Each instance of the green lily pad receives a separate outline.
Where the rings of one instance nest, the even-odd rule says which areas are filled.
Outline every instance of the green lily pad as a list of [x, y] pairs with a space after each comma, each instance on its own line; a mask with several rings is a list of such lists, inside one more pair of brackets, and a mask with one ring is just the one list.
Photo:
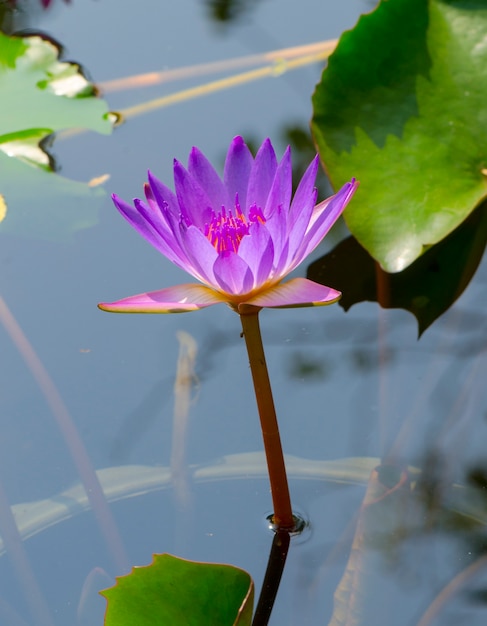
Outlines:
[[97, 225], [99, 210], [105, 201], [106, 192], [102, 187], [90, 187], [87, 183], [77, 182], [26, 164], [7, 156], [0, 151], [0, 189], [4, 201], [3, 210], [0, 209], [0, 233], [20, 235], [29, 238], [38, 238], [55, 241], [68, 241], [74, 232]]
[[84, 76], [77, 64], [58, 61], [59, 48], [52, 42], [38, 36], [12, 37], [0, 33], [0, 91], [2, 95], [2, 109], [9, 112], [0, 117], [0, 144], [4, 142], [3, 135], [8, 135], [11, 140], [16, 133], [20, 133], [28, 129], [44, 129], [46, 136], [57, 130], [76, 127], [91, 129], [108, 135], [113, 128], [106, 102], [96, 96], [96, 88]]
[[100, 593], [108, 599], [108, 604], [105, 619], [105, 626], [188, 626], [250, 626], [252, 617], [254, 588], [250, 575], [240, 569], [227, 565], [191, 562], [166, 554], [154, 555], [152, 564], [145, 567], [135, 567], [129, 575], [117, 578], [117, 585]]
[[398, 272], [408, 266], [431, 246], [453, 231], [487, 195], [487, 18], [487, 2], [483, 0], [383, 0], [375, 11], [360, 18], [355, 28], [343, 35], [335, 52], [331, 57], [313, 98], [314, 113], [312, 129], [321, 156], [333, 185], [337, 187], [354, 176], [361, 181], [361, 187], [345, 213], [345, 219], [352, 233], [387, 272]]
[[83, 128], [106, 134], [112, 131], [113, 117], [104, 101], [97, 97], [95, 86], [87, 80], [77, 64], [59, 61], [59, 46], [38, 36], [14, 37], [0, 33], [0, 87], [2, 110], [9, 113], [0, 116], [0, 193], [5, 201], [0, 215], [0, 232], [57, 240], [69, 238], [74, 231], [94, 225], [98, 220], [98, 207], [105, 193], [102, 188], [91, 188], [88, 184], [70, 180], [53, 173], [54, 167], [47, 149], [48, 144], [53, 141], [55, 132], [62, 129]]
[[367, 301], [377, 301], [384, 308], [401, 308], [409, 311], [417, 318], [419, 336], [455, 302], [470, 282], [482, 258], [487, 242], [487, 203], [483, 203], [452, 233], [430, 249], [402, 272], [390, 274], [379, 268], [374, 260], [355, 238], [349, 237], [336, 246], [333, 250], [308, 266], [307, 276], [314, 281], [331, 286], [343, 292], [339, 304], [346, 310], [356, 303]]

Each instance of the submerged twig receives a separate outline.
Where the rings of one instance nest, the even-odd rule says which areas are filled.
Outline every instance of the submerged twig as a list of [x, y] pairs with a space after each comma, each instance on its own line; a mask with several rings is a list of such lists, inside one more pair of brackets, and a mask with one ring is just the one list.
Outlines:
[[124, 572], [130, 569], [127, 556], [113, 516], [108, 504], [93, 466], [71, 416], [63, 400], [43, 364], [10, 311], [4, 300], [0, 295], [0, 319], [40, 388], [62, 434], [70, 452], [98, 523], [118, 570]]
[[452, 579], [441, 591], [430, 605], [417, 624], [417, 626], [429, 626], [438, 615], [445, 605], [452, 597], [452, 596], [460, 591], [468, 581], [482, 569], [487, 567], [487, 554], [478, 559], [468, 567], [463, 570]]

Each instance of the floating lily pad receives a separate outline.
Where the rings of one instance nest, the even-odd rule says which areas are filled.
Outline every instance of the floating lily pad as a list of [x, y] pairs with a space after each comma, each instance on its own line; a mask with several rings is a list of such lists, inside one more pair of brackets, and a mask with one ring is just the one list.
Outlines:
[[152, 564], [145, 567], [135, 567], [129, 575], [117, 578], [117, 585], [101, 593], [109, 600], [105, 620], [105, 626], [201, 626], [205, 624], [213, 626], [250, 626], [252, 617], [253, 603], [253, 583], [249, 574], [233, 566], [188, 561], [166, 554], [154, 555]]
[[2, 96], [2, 109], [9, 112], [0, 117], [0, 143], [3, 143], [2, 135], [10, 136], [28, 129], [44, 129], [47, 135], [57, 130], [76, 127], [91, 129], [108, 135], [112, 129], [108, 108], [105, 101], [97, 97], [94, 85], [87, 80], [77, 64], [58, 61], [59, 47], [52, 42], [37, 36], [19, 37], [10, 37], [0, 33], [0, 89]]
[[30, 238], [40, 238], [55, 241], [68, 241], [74, 232], [97, 225], [99, 210], [105, 200], [105, 190], [100, 187], [91, 188], [88, 184], [74, 181], [23, 163], [0, 152], [0, 190], [4, 198], [3, 212], [0, 206], [0, 232], [19, 235]]
[[361, 181], [361, 187], [344, 215], [352, 233], [387, 272], [397, 272], [408, 266], [431, 246], [453, 231], [487, 195], [487, 4], [486, 0], [383, 0], [374, 12], [361, 17], [354, 29], [344, 34], [324, 73], [313, 97], [314, 115], [311, 127], [320, 153], [333, 185], [339, 187], [353, 175]]
[[97, 97], [94, 85], [87, 80], [77, 64], [58, 61], [59, 46], [39, 36], [11, 37], [0, 33], [0, 91], [3, 111], [8, 113], [0, 116], [0, 192], [4, 199], [4, 210], [0, 212], [0, 231], [50, 239], [64, 239], [76, 230], [96, 224], [98, 203], [105, 193], [101, 188], [93, 189], [86, 184], [63, 178], [53, 172], [52, 160], [46, 148], [57, 130], [77, 128], [91, 129], [106, 134], [111, 133], [113, 117], [104, 101]]

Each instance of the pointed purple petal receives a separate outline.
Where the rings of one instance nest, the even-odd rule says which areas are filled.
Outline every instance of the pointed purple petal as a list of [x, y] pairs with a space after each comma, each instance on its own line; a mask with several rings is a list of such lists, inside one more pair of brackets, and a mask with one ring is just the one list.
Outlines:
[[187, 261], [186, 256], [179, 243], [172, 235], [171, 231], [159, 223], [151, 208], [146, 206], [140, 199], [134, 199], [135, 206], [140, 216], [145, 222], [148, 228], [150, 227], [157, 236], [157, 244], [153, 244], [157, 249], [161, 253], [178, 266], [186, 270]]
[[216, 282], [221, 290], [230, 295], [236, 295], [248, 293], [252, 290], [254, 279], [253, 275], [247, 263], [232, 251], [225, 251], [220, 254], [215, 263], [213, 268]]
[[287, 241], [287, 225], [286, 212], [281, 206], [268, 218], [265, 225], [273, 241], [274, 253], [274, 269], [276, 269], [282, 254], [283, 247], [286, 247]]
[[253, 162], [252, 154], [241, 137], [237, 136], [233, 140], [230, 145], [226, 158], [224, 170], [224, 182], [229, 198], [232, 207], [237, 193], [243, 211], [247, 205], [246, 201], [248, 182]]
[[140, 213], [135, 207], [127, 203], [115, 194], [112, 194], [112, 200], [118, 210], [125, 219], [130, 223], [132, 227], [157, 249], [159, 249], [160, 239], [161, 239], [159, 233], [154, 228]]
[[254, 306], [274, 308], [283, 308], [313, 306], [321, 306], [331, 304], [339, 300], [341, 293], [329, 287], [324, 286], [304, 278], [295, 278], [283, 283], [279, 284], [246, 301], [245, 304], [250, 304]]
[[175, 193], [165, 185], [158, 178], [154, 176], [150, 170], [148, 172], [148, 179], [150, 188], [154, 198], [161, 211], [166, 214], [170, 212], [175, 217], [179, 218], [181, 212], [178, 203]]
[[346, 184], [340, 189], [338, 193], [316, 206], [311, 217], [308, 229], [301, 244], [297, 250], [294, 257], [290, 263], [290, 270], [294, 269], [307, 256], [311, 253], [322, 240], [342, 213], [358, 187], [358, 182], [352, 179], [352, 181]]
[[183, 225], [182, 243], [185, 254], [188, 260], [188, 265], [185, 269], [196, 278], [210, 285], [217, 285], [213, 271], [213, 266], [219, 254], [202, 232], [195, 225], [188, 228]]
[[264, 210], [265, 217], [271, 216], [276, 209], [280, 206], [284, 209], [284, 214], [287, 218], [292, 192], [292, 173], [291, 154], [290, 147], [288, 146], [277, 168], [276, 172], [267, 200]]
[[317, 155], [308, 167], [299, 184], [291, 204], [291, 207], [288, 219], [291, 229], [299, 216], [304, 210], [306, 211], [310, 203], [313, 208], [316, 201], [315, 181], [318, 169], [319, 159]]
[[170, 233], [161, 224], [151, 208], [147, 207], [140, 199], [134, 199], [134, 206], [130, 205], [113, 193], [112, 199], [116, 207], [123, 216], [132, 226], [136, 230], [150, 243], [160, 252], [173, 262], [181, 267], [181, 262], [184, 261], [184, 257], [175, 241], [171, 241]]
[[157, 291], [136, 295], [110, 303], [101, 303], [97, 306], [104, 311], [122, 313], [172, 313], [187, 312], [204, 308], [226, 301], [224, 296], [205, 286], [197, 284], [184, 284]]
[[195, 179], [183, 166], [179, 161], [174, 160], [174, 178], [177, 200], [182, 214], [188, 226], [191, 224], [195, 224], [198, 228], [203, 229], [205, 224], [210, 220], [213, 210], [210, 199], [205, 191]]
[[233, 206], [235, 199], [235, 194], [229, 199], [226, 189], [221, 179], [211, 164], [201, 151], [197, 148], [193, 147], [190, 153], [188, 164], [188, 171], [204, 191], [210, 200], [210, 204], [216, 212], [220, 211], [222, 206], [228, 207]]
[[238, 250], [238, 256], [246, 262], [251, 270], [254, 277], [253, 289], [268, 281], [271, 273], [274, 259], [274, 248], [271, 236], [265, 225], [258, 222], [251, 225], [247, 236], [243, 237]]
[[277, 166], [277, 161], [275, 153], [270, 140], [266, 139], [260, 148], [257, 154], [250, 173], [248, 184], [246, 205], [242, 206], [246, 213], [251, 206], [256, 205], [260, 208], [264, 209], [267, 203], [267, 201], [276, 172]]
[[317, 190], [314, 188], [307, 203], [303, 204], [299, 212], [296, 211], [294, 215], [294, 224], [289, 224], [288, 247], [288, 254], [286, 259], [282, 259], [282, 264], [288, 264], [295, 256], [297, 251], [302, 245], [305, 234], [308, 229], [317, 195]]

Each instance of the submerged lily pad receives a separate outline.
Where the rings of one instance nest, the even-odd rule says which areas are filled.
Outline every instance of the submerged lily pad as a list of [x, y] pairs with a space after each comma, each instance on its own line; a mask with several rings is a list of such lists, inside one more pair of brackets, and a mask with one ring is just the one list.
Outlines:
[[314, 115], [311, 127], [321, 156], [333, 185], [337, 187], [354, 175], [361, 181], [361, 188], [344, 214], [352, 233], [387, 272], [397, 272], [408, 266], [431, 246], [453, 231], [487, 195], [487, 3], [483, 0], [383, 0], [374, 12], [361, 17], [354, 29], [344, 34], [326, 69], [313, 97]]
[[30, 238], [40, 238], [55, 241], [65, 241], [70, 239], [73, 233], [97, 224], [99, 211], [105, 200], [105, 190], [100, 187], [91, 188], [88, 184], [71, 180], [56, 174], [43, 171], [38, 168], [27, 165], [0, 152], [0, 189], [4, 198], [4, 211], [0, 210], [0, 233], [15, 234]]
[[205, 624], [216, 626], [250, 626], [252, 617], [253, 601], [253, 583], [249, 574], [242, 570], [229, 565], [202, 563], [184, 560], [167, 554], [154, 555], [152, 564], [145, 567], [134, 567], [130, 575], [118, 577], [116, 586], [101, 592], [108, 600], [105, 622], [105, 626], [201, 626]]
[[0, 87], [2, 110], [9, 113], [0, 116], [0, 193], [4, 196], [5, 209], [0, 216], [0, 231], [53, 239], [64, 239], [76, 230], [94, 225], [97, 221], [97, 202], [92, 199], [103, 197], [103, 189], [92, 189], [86, 184], [63, 178], [53, 172], [52, 160], [46, 148], [57, 130], [77, 128], [91, 129], [104, 134], [110, 133], [113, 126], [112, 117], [105, 102], [97, 97], [94, 85], [87, 80], [77, 64], [59, 61], [59, 46], [39, 36], [11, 37], [0, 32]]

